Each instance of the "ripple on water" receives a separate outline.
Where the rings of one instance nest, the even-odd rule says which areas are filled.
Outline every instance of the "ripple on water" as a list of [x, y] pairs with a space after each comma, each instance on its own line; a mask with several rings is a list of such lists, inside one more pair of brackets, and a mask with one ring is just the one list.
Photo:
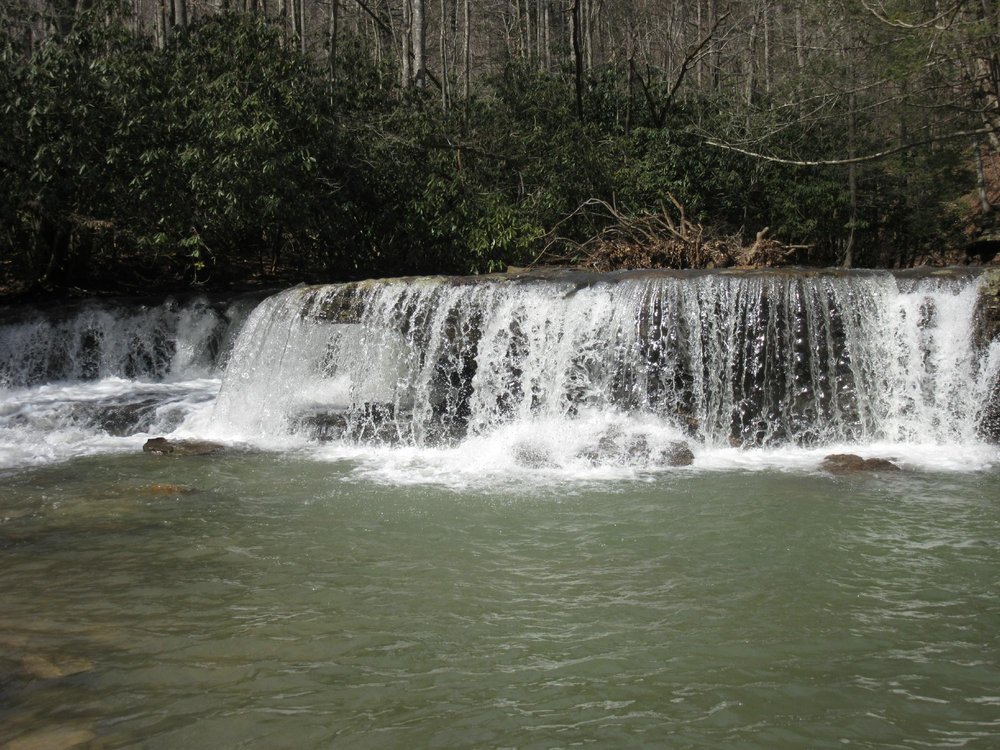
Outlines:
[[132, 493], [148, 483], [167, 481], [165, 464], [135, 457], [94, 459], [20, 475], [8, 486], [1, 531], [18, 539], [2, 546], [0, 641], [15, 658], [88, 659], [94, 670], [47, 681], [14, 680], [0, 709], [0, 743], [46, 727], [46, 715], [91, 729], [104, 747], [295, 747], [553, 746], [559, 745], [794, 748], [856, 744], [875, 747], [960, 744], [986, 748], [997, 734], [1000, 674], [994, 657], [999, 616], [1000, 507], [983, 477], [944, 474], [851, 484], [805, 473], [690, 474], [598, 489], [583, 484], [571, 493], [458, 492], [436, 487], [392, 487], [358, 478], [353, 466], [258, 454], [187, 463], [183, 480], [200, 492], [167, 496]]

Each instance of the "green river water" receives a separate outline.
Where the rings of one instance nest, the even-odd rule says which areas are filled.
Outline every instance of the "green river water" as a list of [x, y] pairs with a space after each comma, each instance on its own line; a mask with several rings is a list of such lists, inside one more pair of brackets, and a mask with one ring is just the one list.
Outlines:
[[0, 476], [0, 747], [23, 748], [635, 748], [996, 748], [1000, 739], [1000, 472], [918, 473], [839, 477], [807, 472], [677, 471], [593, 484], [497, 482], [491, 491], [382, 484], [358, 474], [355, 464], [272, 454], [172, 459], [135, 455], [92, 457]]

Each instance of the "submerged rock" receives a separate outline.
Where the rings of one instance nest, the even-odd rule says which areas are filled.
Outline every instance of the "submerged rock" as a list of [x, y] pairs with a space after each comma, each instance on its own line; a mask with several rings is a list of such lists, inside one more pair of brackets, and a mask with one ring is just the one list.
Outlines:
[[865, 459], [855, 454], [830, 454], [823, 459], [820, 468], [834, 474], [877, 471], [899, 471], [899, 467], [888, 459], [880, 458]]
[[26, 655], [21, 660], [21, 670], [27, 676], [37, 679], [47, 680], [58, 679], [94, 670], [94, 664], [88, 660], [80, 658], [69, 658], [53, 660], [37, 655]]
[[94, 732], [85, 728], [69, 726], [57, 726], [30, 732], [17, 737], [3, 745], [4, 750], [68, 750], [85, 746], [97, 737]]
[[143, 452], [158, 455], [164, 455], [185, 456], [213, 454], [224, 449], [223, 445], [207, 441], [189, 440], [171, 440], [161, 437], [148, 439], [143, 446]]

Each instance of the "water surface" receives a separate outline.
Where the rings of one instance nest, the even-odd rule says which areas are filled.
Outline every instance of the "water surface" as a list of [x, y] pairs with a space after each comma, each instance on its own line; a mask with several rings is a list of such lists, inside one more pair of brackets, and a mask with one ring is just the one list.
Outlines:
[[[339, 748], [494, 747], [995, 747], [1000, 737], [1000, 510], [997, 470], [961, 473], [918, 472], [837, 478], [815, 472], [671, 470], [593, 482], [492, 481], [491, 489], [382, 482], [356, 461], [319, 461], [292, 453], [170, 459], [131, 454], [91, 457], [5, 474], [0, 515], [0, 741], [28, 742], [42, 732], [77, 731], [95, 747]], [[41, 677], [39, 659], [73, 674]]]

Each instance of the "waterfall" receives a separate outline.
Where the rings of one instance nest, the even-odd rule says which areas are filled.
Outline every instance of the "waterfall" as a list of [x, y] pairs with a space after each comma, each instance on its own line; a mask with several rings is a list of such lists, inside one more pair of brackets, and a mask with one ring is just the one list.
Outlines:
[[265, 301], [255, 310], [236, 343], [215, 410], [215, 419], [242, 436], [293, 434], [354, 444], [377, 443], [424, 447], [477, 439], [516, 424], [591, 425], [596, 413], [621, 426], [643, 424], [647, 442], [654, 432], [709, 447], [806, 446], [880, 442], [973, 444], [999, 368], [997, 347], [978, 348], [973, 336], [978, 287], [973, 275], [908, 277], [887, 272], [776, 272], [726, 273], [553, 274], [548, 277], [398, 280], [290, 289]]
[[85, 381], [111, 377], [150, 380], [204, 376], [214, 371], [229, 349], [230, 322], [245, 317], [249, 302], [239, 302], [221, 309], [201, 297], [181, 303], [171, 299], [155, 305], [92, 301], [54, 311], [20, 311], [14, 320], [0, 321], [0, 388], [8, 389], [55, 381]]
[[692, 462], [703, 468], [765, 465], [814, 467], [825, 453], [843, 451], [900, 459], [906, 465], [964, 469], [993, 464], [1000, 414], [1000, 342], [988, 341], [994, 321], [983, 309], [977, 272], [914, 273], [799, 270], [695, 272], [647, 271], [601, 275], [567, 271], [481, 277], [401, 279], [291, 288], [267, 298], [221, 303], [198, 299], [152, 304], [89, 301], [54, 311], [0, 311], [0, 469], [108, 451], [134, 450], [149, 436], [193, 437], [271, 449], [293, 448], [376, 464], [421, 461], [440, 473], [551, 469], [572, 473], [657, 470]]
[[22, 309], [0, 311], [0, 468], [60, 460], [81, 454], [134, 449], [134, 436], [150, 432], [172, 432], [199, 410], [210, 409], [217, 392], [222, 371], [239, 327], [257, 301], [249, 298], [218, 305], [196, 297], [185, 301], [168, 300], [154, 304], [125, 301], [90, 301], [48, 310]]

